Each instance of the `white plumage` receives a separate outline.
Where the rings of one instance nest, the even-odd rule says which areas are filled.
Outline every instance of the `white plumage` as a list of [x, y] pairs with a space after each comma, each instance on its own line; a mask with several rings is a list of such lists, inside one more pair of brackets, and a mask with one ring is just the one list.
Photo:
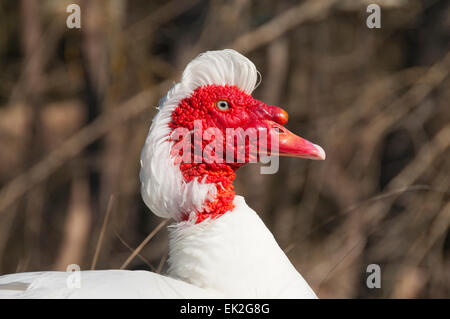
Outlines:
[[153, 121], [141, 155], [141, 170], [140, 174], [142, 197], [147, 206], [158, 216], [175, 219], [175, 223], [169, 226], [170, 246], [168, 277], [145, 271], [123, 271], [119, 270], [97, 271], [84, 271], [80, 273], [80, 288], [71, 288], [66, 284], [71, 273], [57, 272], [46, 272], [13, 274], [0, 277], [0, 297], [11, 298], [316, 298], [314, 293], [277, 244], [273, 236], [255, 212], [247, 206], [243, 197], [237, 195], [234, 200], [235, 208], [217, 219], [209, 219], [197, 224], [194, 218], [181, 222], [181, 213], [188, 211], [194, 213], [205, 208], [205, 200], [214, 198], [217, 190], [215, 185], [197, 181], [185, 182], [179, 168], [170, 156], [171, 143], [166, 139], [170, 133], [169, 124], [172, 113], [183, 98], [189, 97], [196, 88], [208, 84], [235, 85], [250, 95], [255, 87], [258, 76], [254, 63], [233, 50], [206, 52], [189, 63], [183, 74], [181, 82], [175, 85], [161, 101], [159, 111]]
[[170, 133], [169, 122], [171, 121], [172, 113], [179, 104], [181, 100], [191, 95], [196, 88], [210, 84], [225, 85], [235, 85], [250, 95], [257, 82], [258, 74], [255, 66], [250, 60], [233, 50], [228, 49], [220, 51], [210, 51], [202, 54], [188, 64], [183, 73], [181, 82], [177, 83], [160, 102], [159, 111], [153, 120], [141, 156], [141, 165], [140, 178], [142, 187], [141, 191], [142, 197], [147, 206], [157, 215], [161, 217], [179, 220], [181, 212], [192, 211], [201, 211], [204, 207], [205, 199], [215, 197], [217, 187], [213, 184], [198, 183], [196, 179], [189, 183], [184, 183], [183, 178], [178, 165], [175, 165], [170, 153], [173, 143], [166, 139]]
[[[57, 272], [46, 272], [15, 274], [0, 277], [0, 295], [4, 297], [25, 298], [315, 298], [315, 294], [302, 277], [295, 269], [276, 242], [273, 236], [253, 210], [246, 205], [242, 196], [236, 196], [235, 200], [236, 208], [222, 217], [197, 224], [188, 221], [174, 224], [169, 227], [170, 237], [169, 277], [146, 271], [128, 271], [118, 270], [96, 271], [82, 271], [80, 278], [80, 288], [69, 288], [66, 281], [73, 273]], [[19, 285], [23, 283], [30, 286]]]

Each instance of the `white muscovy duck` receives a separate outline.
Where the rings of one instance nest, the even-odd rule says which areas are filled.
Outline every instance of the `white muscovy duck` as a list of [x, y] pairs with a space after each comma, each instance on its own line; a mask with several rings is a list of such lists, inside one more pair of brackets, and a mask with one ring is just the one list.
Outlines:
[[[80, 286], [73, 287], [67, 284], [68, 277], [74, 274], [63, 272], [37, 272], [6, 275], [0, 277], [0, 297], [21, 298], [316, 298], [315, 294], [307, 283], [290, 262], [258, 215], [246, 204], [243, 197], [234, 195], [233, 184], [236, 169], [245, 163], [255, 159], [252, 146], [267, 147], [254, 142], [235, 143], [235, 136], [230, 140], [226, 139], [223, 146], [233, 148], [232, 156], [221, 161], [219, 149], [207, 152], [208, 145], [202, 140], [198, 143], [195, 138], [196, 125], [206, 132], [210, 128], [225, 134], [232, 128], [237, 130], [236, 139], [242, 138], [237, 128], [267, 131], [267, 141], [275, 136], [278, 142], [278, 150], [274, 149], [271, 154], [323, 160], [325, 156], [324, 149], [293, 134], [283, 127], [287, 120], [287, 113], [277, 106], [269, 106], [255, 99], [250, 95], [255, 87], [258, 76], [256, 68], [250, 60], [233, 50], [204, 52], [188, 64], [179, 83], [174, 86], [160, 102], [159, 110], [153, 121], [141, 154], [141, 191], [144, 202], [158, 216], [172, 219], [176, 222], [169, 226], [170, 238], [169, 268], [167, 276], [145, 271], [108, 270], [79, 272]], [[194, 141], [174, 136], [179, 129], [184, 129], [189, 137], [194, 134]], [[239, 145], [244, 145], [245, 159], [238, 163]], [[179, 149], [180, 141], [187, 142], [188, 148]], [[194, 150], [194, 156], [183, 157], [190, 149]], [[196, 152], [195, 147], [200, 147], [200, 153]]]

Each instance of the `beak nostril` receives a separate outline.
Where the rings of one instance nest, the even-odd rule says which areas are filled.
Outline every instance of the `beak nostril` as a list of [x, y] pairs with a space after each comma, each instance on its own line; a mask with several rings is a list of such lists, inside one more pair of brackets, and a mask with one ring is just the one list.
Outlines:
[[284, 133], [279, 127], [275, 127], [273, 128], [276, 133], [280, 134], [284, 134]]

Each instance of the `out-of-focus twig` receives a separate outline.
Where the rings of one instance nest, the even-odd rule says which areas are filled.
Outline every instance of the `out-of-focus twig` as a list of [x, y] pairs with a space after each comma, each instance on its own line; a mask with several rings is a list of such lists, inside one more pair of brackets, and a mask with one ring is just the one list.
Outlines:
[[163, 5], [159, 7], [154, 11], [147, 16], [135, 23], [128, 27], [125, 31], [129, 34], [131, 39], [135, 41], [141, 40], [152, 32], [156, 30], [159, 26], [170, 21], [182, 13], [188, 10], [198, 3], [199, 3], [199, 0], [172, 0], [167, 2]]
[[160, 274], [162, 270], [166, 260], [168, 256], [168, 255], [166, 252], [161, 259], [157, 268], [155, 272], [159, 274]]
[[108, 223], [112, 210], [112, 209], [114, 202], [114, 197], [115, 196], [111, 195], [110, 199], [109, 199], [106, 212], [98, 240], [97, 243], [93, 259], [90, 270], [94, 270], [95, 269], [103, 240], [106, 231], [106, 227]]
[[[156, 268], [151, 264], [149, 260], [140, 254], [137, 254], [137, 257], [145, 263], [152, 271], [157, 272], [157, 268]], [[131, 253], [134, 251], [132, 247], [128, 244], [125, 241], [117, 232], [118, 231], [114, 231], [114, 232], [116, 236], [119, 240]]]
[[442, 128], [429, 143], [425, 144], [421, 149], [413, 161], [406, 166], [388, 185], [388, 189], [394, 189], [400, 186], [411, 185], [425, 170], [429, 168], [432, 163], [436, 158], [450, 147], [450, 124]]
[[169, 222], [169, 219], [165, 219], [167, 220], [164, 220], [149, 234], [133, 252], [122, 265], [119, 269], [125, 269], [129, 264], [140, 252], [153, 237]]
[[308, 21], [314, 21], [324, 18], [332, 7], [339, 1], [335, 0], [308, 0], [295, 7], [291, 8], [280, 14], [268, 22], [257, 28], [239, 37], [227, 46], [232, 48], [240, 52], [245, 53], [256, 49], [272, 41], [297, 26]]
[[300, 243], [304, 242], [307, 238], [331, 222], [344, 215], [354, 211], [378, 201], [387, 199], [392, 197], [396, 197], [401, 194], [408, 192], [419, 191], [433, 191], [442, 192], [442, 190], [435, 190], [431, 188], [427, 185], [412, 185], [408, 187], [403, 187], [390, 191], [386, 191], [378, 195], [369, 198], [363, 201], [352, 205], [340, 213], [337, 213], [320, 222], [319, 224], [311, 228], [306, 234], [302, 234], [301, 238], [294, 238], [294, 241], [284, 248], [285, 254], [298, 246], [302, 246], [295, 243]]
[[89, 232], [91, 227], [91, 219], [92, 213], [90, 203], [91, 196], [89, 184], [86, 176], [75, 176], [72, 182], [71, 199], [69, 204], [69, 208], [64, 226], [63, 239], [59, 250], [59, 254], [54, 264], [53, 269], [58, 270], [65, 271], [69, 264], [82, 264], [83, 259], [89, 236]]
[[135, 117], [151, 107], [149, 102], [162, 87], [167, 87], [166, 82], [163, 82], [160, 86], [150, 88], [140, 93], [112, 111], [100, 116], [91, 123], [83, 128], [63, 143], [56, 149], [48, 154], [45, 158], [15, 178], [4, 186], [0, 191], [0, 213], [38, 183], [44, 180], [67, 161], [77, 155], [86, 147], [103, 135], [111, 128]]
[[450, 69], [450, 53], [448, 53], [443, 59], [431, 66], [423, 76], [418, 78], [410, 89], [406, 93], [402, 95], [387, 107], [385, 112], [380, 112], [372, 121], [369, 126], [365, 131], [365, 139], [368, 140], [376, 138], [389, 127], [400, 119], [420, 103], [441, 83], [445, 80], [449, 73]]

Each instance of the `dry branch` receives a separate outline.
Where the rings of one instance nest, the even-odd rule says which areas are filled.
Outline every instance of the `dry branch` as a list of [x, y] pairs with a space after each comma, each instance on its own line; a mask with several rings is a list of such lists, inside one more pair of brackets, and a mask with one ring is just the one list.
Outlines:
[[165, 220], [164, 220], [149, 234], [133, 252], [122, 265], [119, 269], [125, 269], [129, 264], [140, 252], [155, 235], [170, 221], [167, 219]]
[[329, 11], [338, 1], [336, 0], [308, 0], [295, 7], [291, 8], [277, 16], [261, 26], [241, 36], [227, 46], [243, 53], [247, 53], [267, 44], [287, 32], [301, 24], [307, 22], [316, 21], [325, 17]]
[[148, 89], [140, 93], [112, 111], [100, 116], [90, 124], [86, 126], [63, 143], [58, 148], [51, 152], [42, 160], [15, 178], [3, 187], [0, 191], [0, 213], [2, 212], [29, 190], [39, 183], [43, 181], [66, 162], [78, 154], [86, 147], [102, 136], [115, 126], [133, 118], [152, 107], [150, 102], [162, 86], [165, 87], [165, 81], [160, 86]]

